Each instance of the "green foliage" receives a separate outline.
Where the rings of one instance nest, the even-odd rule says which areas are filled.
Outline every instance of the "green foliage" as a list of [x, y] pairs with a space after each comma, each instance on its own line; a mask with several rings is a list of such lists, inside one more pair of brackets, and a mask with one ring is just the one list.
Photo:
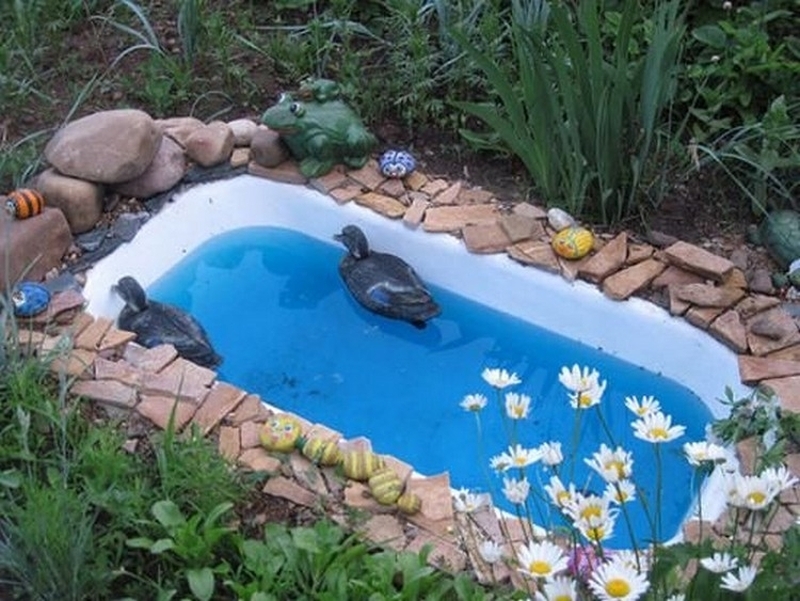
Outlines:
[[[549, 205], [558, 205], [575, 214], [608, 222], [618, 220], [636, 210], [650, 169], [655, 167], [660, 119], [673, 93], [683, 27], [677, 1], [659, 3], [652, 15], [646, 14], [637, 1], [623, 2], [610, 51], [611, 39], [603, 36], [603, 18], [610, 19], [602, 3], [592, 0], [572, 9], [563, 3], [541, 4], [531, 28], [521, 3], [515, 1], [511, 29], [513, 62], [492, 59], [462, 36], [455, 36], [475, 62], [483, 69], [495, 93], [492, 103], [460, 102], [455, 105], [482, 120], [502, 144], [523, 161], [537, 189]], [[641, 54], [632, 40], [635, 23], [649, 21], [647, 49]], [[475, 135], [465, 131], [468, 139], [475, 139]]]

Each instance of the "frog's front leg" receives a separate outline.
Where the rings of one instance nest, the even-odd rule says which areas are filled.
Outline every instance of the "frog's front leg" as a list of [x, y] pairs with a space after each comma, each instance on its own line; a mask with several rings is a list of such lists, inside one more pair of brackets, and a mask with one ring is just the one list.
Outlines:
[[365, 165], [369, 157], [371, 150], [378, 143], [374, 136], [360, 125], [353, 125], [348, 129], [346, 142], [347, 156], [342, 160], [349, 166], [355, 168], [360, 168]]
[[319, 133], [310, 137], [306, 142], [307, 156], [300, 162], [300, 171], [308, 178], [318, 177], [327, 173], [332, 169], [336, 162], [336, 158], [333, 151], [333, 142], [329, 136], [323, 133]]

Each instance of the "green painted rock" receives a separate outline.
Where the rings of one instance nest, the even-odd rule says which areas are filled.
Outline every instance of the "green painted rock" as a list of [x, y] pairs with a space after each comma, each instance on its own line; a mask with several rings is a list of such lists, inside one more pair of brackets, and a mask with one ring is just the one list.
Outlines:
[[785, 271], [794, 260], [800, 258], [800, 213], [792, 210], [780, 210], [769, 213], [757, 229], [751, 231], [753, 241], [764, 246], [772, 258], [780, 265], [781, 269]]

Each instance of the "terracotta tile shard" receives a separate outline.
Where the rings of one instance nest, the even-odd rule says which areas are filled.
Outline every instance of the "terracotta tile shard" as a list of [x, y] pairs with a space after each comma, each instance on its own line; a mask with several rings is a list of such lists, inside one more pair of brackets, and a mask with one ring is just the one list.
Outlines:
[[100, 342], [108, 330], [113, 324], [111, 320], [101, 317], [96, 319], [81, 332], [76, 338], [75, 343], [75, 347], [91, 350], [97, 350]]
[[412, 202], [409, 208], [405, 212], [403, 216], [403, 222], [407, 227], [415, 228], [419, 226], [423, 219], [426, 211], [428, 209], [430, 202], [421, 198], [415, 198]]
[[216, 377], [215, 372], [180, 358], [170, 364], [159, 373], [146, 376], [142, 384], [142, 392], [150, 394], [155, 394], [199, 402], [203, 400], [208, 393], [211, 385]]
[[432, 202], [433, 204], [438, 206], [443, 205], [451, 205], [455, 204], [461, 191], [462, 185], [460, 181], [454, 183], [437, 194], [433, 197]]
[[696, 327], [703, 329], [707, 329], [714, 320], [724, 312], [724, 308], [714, 307], [692, 307], [685, 313], [684, 317], [687, 321]]
[[724, 286], [727, 287], [737, 288], [745, 290], [748, 286], [745, 274], [742, 270], [738, 268], [734, 268], [731, 272], [729, 276], [726, 277], [723, 283]]
[[488, 224], [495, 223], [499, 213], [496, 206], [489, 204], [482, 204], [478, 205], [463, 205], [432, 207], [427, 209], [423, 223], [423, 230], [431, 232], [455, 232], [468, 225]]
[[318, 502], [318, 496], [291, 480], [282, 476], [277, 476], [269, 479], [261, 491], [267, 494], [286, 499], [293, 503], [312, 508], [317, 506]]
[[748, 319], [753, 316], [779, 305], [781, 301], [776, 297], [755, 294], [747, 297], [741, 300], [735, 307], [736, 311], [740, 314], [743, 319]]
[[191, 419], [197, 408], [196, 404], [192, 402], [179, 400], [177, 402], [174, 397], [158, 395], [147, 395], [143, 394], [139, 403], [136, 407], [137, 412], [144, 417], [148, 419], [155, 425], [163, 430], [167, 429], [174, 410], [174, 425], [175, 431], [181, 431]]
[[375, 190], [386, 180], [385, 176], [380, 172], [377, 161], [373, 160], [369, 160], [362, 168], [354, 170], [348, 171], [347, 175], [352, 179], [370, 190]]
[[699, 275], [671, 265], [669, 265], [659, 276], [655, 278], [651, 284], [652, 287], [657, 288], [673, 285], [678, 286], [693, 283], [704, 283], [706, 279]]
[[405, 549], [411, 552], [418, 553], [428, 544], [432, 549], [428, 558], [429, 565], [437, 567], [441, 569], [455, 573], [465, 569], [467, 562], [467, 555], [459, 546], [451, 542], [441, 540], [435, 537], [420, 535], [411, 540]]
[[738, 362], [741, 381], [747, 384], [751, 384], [759, 382], [762, 380], [786, 377], [800, 375], [800, 361], [783, 360], [770, 358], [745, 355], [739, 355]]
[[759, 314], [747, 321], [748, 341], [752, 354], [760, 356], [795, 344], [800, 342], [800, 334], [792, 317], [780, 308], [776, 307]]
[[379, 190], [380, 192], [403, 202], [402, 199], [406, 192], [406, 188], [400, 179], [394, 178], [389, 178], [380, 185]]
[[654, 259], [647, 259], [647, 260], [622, 270], [608, 277], [603, 281], [602, 285], [603, 293], [615, 300], [624, 300], [647, 285], [665, 269], [666, 265]]
[[723, 282], [733, 269], [735, 265], [729, 260], [721, 257], [694, 245], [679, 240], [663, 251], [668, 260], [673, 264], [719, 282]]
[[241, 451], [240, 436], [240, 431], [238, 427], [222, 426], [219, 431], [218, 448], [220, 455], [231, 461], [236, 460]]
[[124, 356], [130, 363], [144, 371], [152, 373], [156, 373], [161, 371], [171, 363], [178, 358], [177, 350], [170, 344], [159, 345], [150, 349], [137, 345], [128, 344]]
[[345, 174], [343, 169], [337, 166], [330, 172], [317, 178], [313, 178], [309, 181], [309, 185], [321, 193], [326, 194], [337, 188], [343, 186], [348, 180], [348, 176]]
[[94, 318], [86, 312], [80, 312], [67, 327], [66, 330], [71, 336], [76, 337], [94, 322]]
[[93, 351], [81, 348], [74, 348], [55, 357], [49, 367], [50, 371], [58, 373], [64, 373], [68, 375], [80, 377], [90, 377], [93, 363], [97, 357], [97, 353]]
[[415, 191], [420, 190], [428, 183], [428, 179], [425, 175], [418, 171], [414, 171], [403, 179], [405, 185], [410, 189]]
[[360, 509], [372, 512], [380, 512], [386, 510], [375, 500], [371, 496], [367, 485], [361, 482], [349, 481], [344, 490], [344, 504], [355, 509]]
[[252, 448], [245, 450], [241, 454], [238, 459], [238, 463], [252, 471], [259, 472], [264, 472], [272, 474], [279, 472], [281, 467], [281, 460], [268, 454], [265, 450], [260, 448]]
[[59, 321], [61, 317], [70, 312], [81, 309], [86, 302], [86, 300], [82, 293], [73, 289], [69, 289], [53, 294], [50, 302], [45, 311], [37, 315], [32, 318], [33, 323], [40, 324], [50, 323], [54, 321]]
[[136, 333], [118, 329], [112, 326], [106, 333], [98, 344], [98, 350], [102, 351], [105, 350], [119, 348], [136, 339]]
[[339, 204], [345, 204], [353, 199], [363, 193], [363, 188], [359, 185], [350, 185], [335, 189], [330, 192], [330, 196]]
[[770, 353], [767, 356], [771, 358], [783, 360], [796, 361], [800, 361], [800, 344], [796, 344]]
[[251, 159], [251, 153], [249, 148], [241, 147], [233, 149], [229, 162], [230, 166], [234, 169], [248, 165]]
[[627, 265], [632, 265], [640, 262], [653, 256], [655, 250], [650, 244], [643, 244], [633, 243], [628, 245], [628, 254], [626, 262]]
[[254, 394], [248, 394], [242, 401], [232, 412], [227, 415], [225, 422], [234, 425], [240, 425], [246, 421], [255, 420], [265, 421], [271, 414], [258, 395]]
[[482, 204], [491, 202], [494, 197], [493, 193], [487, 190], [485, 190], [479, 187], [471, 188], [466, 188], [462, 187], [456, 200], [457, 204]]
[[400, 550], [404, 548], [406, 544], [406, 539], [402, 525], [396, 517], [391, 515], [375, 515], [366, 521], [360, 530], [366, 538], [368, 540], [376, 544], [388, 546], [396, 550]]
[[425, 193], [432, 197], [438, 194], [444, 190], [450, 185], [448, 181], [440, 178], [432, 180], [430, 180], [419, 190]]
[[540, 220], [518, 214], [512, 213], [500, 217], [499, 223], [512, 243], [516, 243], [524, 240], [533, 239], [539, 239], [545, 235], [544, 227]]
[[711, 285], [695, 283], [690, 284], [676, 285], [671, 288], [675, 293], [679, 299], [701, 307], [711, 307], [726, 308], [732, 306], [745, 296], [745, 291], [739, 288], [721, 287]]
[[533, 266], [552, 273], [560, 273], [560, 266], [557, 258], [549, 243], [540, 241], [526, 241], [508, 247], [506, 250], [510, 258], [515, 260], [520, 263]]
[[203, 435], [207, 435], [225, 416], [236, 408], [246, 396], [247, 393], [236, 387], [224, 382], [216, 382], [206, 396], [201, 406], [195, 414], [193, 418], [194, 423], [199, 426]]
[[600, 282], [609, 275], [617, 271], [625, 264], [627, 257], [627, 235], [623, 232], [618, 235], [592, 256], [583, 264], [579, 270], [579, 275], [592, 282]]
[[263, 421], [248, 421], [241, 424], [240, 429], [240, 439], [242, 449], [248, 449], [261, 446], [260, 439], [260, 433], [264, 423]]
[[129, 409], [135, 407], [137, 400], [137, 394], [135, 389], [120, 382], [109, 380], [105, 381], [89, 380], [84, 381], [79, 381], [72, 385], [71, 389], [71, 393], [75, 395], [85, 397], [92, 400], [110, 404], [114, 406]]
[[297, 163], [293, 161], [285, 161], [276, 167], [265, 167], [260, 165], [254, 161], [249, 161], [247, 169], [248, 173], [252, 175], [284, 183], [304, 185], [309, 180], [300, 171]]
[[304, 456], [298, 453], [291, 453], [288, 457], [288, 461], [294, 477], [298, 483], [308, 490], [319, 496], [325, 497], [329, 494], [325, 480], [322, 475], [320, 468]]
[[406, 483], [413, 473], [413, 467], [407, 463], [390, 455], [385, 455], [384, 459], [386, 466], [394, 470], [402, 482]]
[[111, 361], [98, 356], [94, 363], [94, 371], [95, 379], [100, 380], [106, 380], [113, 379], [135, 388], [139, 387], [145, 374], [141, 370], [134, 366], [123, 360], [117, 361]]
[[430, 520], [436, 521], [443, 520], [453, 520], [453, 507], [449, 476], [448, 472], [437, 475], [414, 480], [414, 492], [422, 499], [422, 508], [419, 514]]
[[712, 335], [737, 353], [743, 353], [748, 349], [746, 329], [738, 313], [734, 310], [730, 310], [721, 315], [711, 323], [709, 330]]
[[760, 383], [773, 390], [780, 400], [780, 407], [785, 410], [794, 413], [800, 413], [800, 376], [790, 376], [788, 377], [764, 380]]
[[373, 192], [367, 192], [354, 198], [355, 202], [391, 219], [396, 219], [400, 218], [404, 215], [406, 208], [404, 204], [392, 197]]
[[515, 205], [513, 209], [513, 213], [524, 216], [530, 217], [539, 220], [546, 220], [547, 214], [545, 210], [540, 207], [527, 202], [522, 202]]
[[465, 244], [468, 250], [473, 253], [487, 254], [503, 252], [511, 242], [505, 231], [497, 222], [484, 224], [468, 225], [463, 228], [462, 232]]

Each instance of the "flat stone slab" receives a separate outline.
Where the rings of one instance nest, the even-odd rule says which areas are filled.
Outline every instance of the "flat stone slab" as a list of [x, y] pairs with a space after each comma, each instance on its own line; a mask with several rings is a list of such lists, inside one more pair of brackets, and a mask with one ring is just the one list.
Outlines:
[[654, 259], [647, 259], [647, 260], [622, 270], [606, 278], [603, 282], [602, 287], [604, 294], [615, 300], [623, 300], [629, 297], [646, 286], [666, 268], [666, 265]]
[[730, 260], [718, 256], [694, 245], [679, 240], [663, 251], [664, 256], [673, 264], [719, 282], [723, 282], [735, 266]]
[[427, 209], [423, 223], [423, 230], [431, 232], [452, 232], [457, 231], [467, 225], [490, 224], [496, 221], [499, 214], [497, 208], [491, 204], [473, 205], [433, 206]]
[[789, 377], [763, 380], [761, 384], [773, 390], [779, 398], [781, 408], [792, 413], [800, 413], [800, 376], [791, 376]]
[[470, 252], [484, 254], [497, 253], [504, 252], [506, 248], [511, 242], [506, 232], [498, 222], [484, 224], [468, 225], [463, 228], [462, 233], [466, 247]]
[[144, 417], [148, 419], [162, 430], [166, 430], [172, 418], [174, 410], [174, 417], [173, 424], [176, 431], [181, 431], [191, 419], [197, 409], [197, 405], [193, 402], [181, 400], [177, 400], [173, 397], [158, 395], [147, 395], [143, 394], [139, 403], [136, 407], [137, 412]]
[[623, 232], [618, 235], [592, 256], [582, 265], [579, 271], [579, 275], [592, 282], [599, 282], [609, 275], [617, 271], [625, 264], [627, 257], [627, 234]]
[[765, 380], [800, 375], [800, 361], [785, 360], [747, 355], [739, 355], [738, 362], [740, 377], [743, 383], [750, 384], [756, 383]]
[[739, 314], [735, 310], [731, 310], [724, 313], [712, 322], [709, 328], [710, 333], [716, 338], [738, 353], [742, 353], [746, 351], [748, 347], [747, 340], [747, 332]]
[[74, 383], [71, 388], [72, 394], [109, 404], [117, 407], [129, 409], [133, 408], [137, 402], [137, 393], [135, 388], [114, 380], [86, 380]]
[[235, 409], [238, 405], [246, 396], [247, 393], [236, 387], [224, 382], [216, 382], [206, 396], [202, 404], [193, 417], [193, 422], [197, 424], [204, 435], [208, 434], [226, 415]]
[[677, 285], [672, 287], [678, 298], [685, 301], [701, 307], [710, 307], [727, 308], [735, 304], [745, 296], [745, 291], [739, 288], [714, 286], [700, 283], [689, 283], [691, 284]]
[[312, 492], [304, 488], [292, 480], [282, 476], [277, 476], [269, 479], [261, 491], [267, 494], [283, 498], [288, 500], [296, 504], [308, 507], [316, 507], [318, 500], [318, 496]]
[[520, 263], [533, 266], [548, 272], [558, 274], [561, 270], [558, 259], [548, 242], [529, 240], [507, 247], [506, 251], [511, 258]]
[[374, 192], [369, 192], [356, 196], [353, 200], [358, 204], [374, 211], [382, 215], [391, 219], [397, 219], [403, 217], [407, 207], [403, 203], [392, 197]]

